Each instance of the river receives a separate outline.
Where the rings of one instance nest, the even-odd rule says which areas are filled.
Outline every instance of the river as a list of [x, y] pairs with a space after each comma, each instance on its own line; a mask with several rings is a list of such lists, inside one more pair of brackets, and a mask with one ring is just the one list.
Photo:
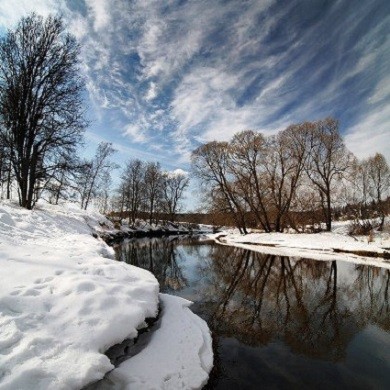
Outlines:
[[390, 271], [386, 269], [337, 261], [318, 261], [293, 257], [267, 255], [238, 248], [222, 246], [200, 238], [167, 237], [163, 238], [125, 240], [115, 247], [118, 260], [150, 270], [160, 282], [161, 291], [183, 297], [194, 302], [192, 310], [207, 321], [214, 338], [214, 368], [206, 389], [252, 389], [269, 388], [276, 389], [307, 388], [326, 389], [333, 388], [390, 389]]

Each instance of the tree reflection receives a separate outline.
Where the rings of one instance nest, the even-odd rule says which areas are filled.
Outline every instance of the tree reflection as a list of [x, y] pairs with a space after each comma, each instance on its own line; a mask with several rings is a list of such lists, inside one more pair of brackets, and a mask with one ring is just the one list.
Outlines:
[[182, 261], [180, 253], [176, 251], [176, 242], [178, 237], [167, 239], [138, 239], [128, 240], [124, 246], [123, 244], [118, 252], [118, 259], [130, 264], [149, 270], [155, 275], [163, 289], [179, 290], [187, 285], [187, 281], [183, 274], [178, 264]]
[[208, 293], [215, 303], [213, 309], [211, 325], [226, 337], [233, 336], [246, 344], [257, 345], [266, 344], [271, 340], [282, 339], [296, 352], [338, 361], [344, 357], [346, 346], [354, 335], [368, 323], [375, 323], [385, 329], [389, 326], [389, 308], [388, 304], [389, 282], [389, 270], [365, 266], [349, 265], [347, 274], [340, 280], [337, 261], [323, 262], [266, 255], [236, 248], [229, 248], [218, 246], [213, 249], [207, 267], [213, 279]]
[[[267, 255], [238, 248], [218, 245], [206, 245], [206, 250], [192, 239], [167, 238], [159, 239], [129, 240], [118, 253], [120, 259], [129, 263], [152, 271], [159, 281], [162, 290], [178, 290], [191, 286], [198, 295], [197, 302], [201, 304], [202, 316], [207, 318], [210, 327], [218, 334], [227, 337], [233, 337], [246, 344], [255, 346], [265, 345], [271, 341], [282, 340], [296, 353], [337, 361], [345, 357], [346, 347], [354, 335], [369, 324], [375, 324], [388, 332], [390, 325], [390, 309], [389, 305], [390, 271], [386, 269], [345, 263], [318, 261], [291, 257]], [[196, 285], [190, 285], [190, 276], [183, 266], [189, 257], [196, 258], [198, 263]]]
[[370, 319], [375, 319], [375, 322], [385, 330], [390, 331], [390, 323], [389, 319], [390, 315], [389, 292], [390, 284], [390, 270], [385, 270], [377, 268], [359, 265], [356, 268], [357, 276], [354, 282], [354, 287], [360, 294], [360, 298], [357, 309], [360, 319], [365, 322]]

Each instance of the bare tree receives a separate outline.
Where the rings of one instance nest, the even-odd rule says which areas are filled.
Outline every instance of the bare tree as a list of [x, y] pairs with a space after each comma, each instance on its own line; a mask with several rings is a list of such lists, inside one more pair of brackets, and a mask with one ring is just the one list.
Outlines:
[[272, 230], [282, 231], [285, 224], [299, 184], [308, 155], [309, 144], [307, 135], [310, 127], [310, 122], [291, 126], [277, 135], [266, 138], [260, 133], [249, 130], [235, 134], [229, 145], [230, 151], [227, 161], [229, 171], [234, 178], [231, 188], [236, 198], [242, 198], [248, 206], [255, 218], [258, 225], [268, 232]]
[[3, 142], [2, 143], [0, 137], [0, 176], [1, 198], [4, 198], [4, 192], [5, 190], [5, 198], [10, 200], [11, 196], [11, 188], [12, 182], [14, 178], [12, 167], [12, 163], [11, 163], [9, 150], [5, 146]]
[[122, 181], [120, 187], [121, 195], [124, 207], [129, 213], [129, 223], [134, 224], [141, 205], [143, 193], [145, 170], [145, 165], [140, 159], [129, 160], [122, 174], [121, 179]]
[[370, 199], [369, 188], [368, 163], [366, 159], [359, 161], [356, 157], [352, 162], [352, 163], [342, 187], [342, 194], [345, 206], [345, 210], [349, 218], [353, 218], [356, 225], [360, 223], [369, 216], [368, 209]]
[[198, 147], [192, 154], [192, 165], [194, 173], [203, 183], [206, 187], [211, 197], [218, 200], [219, 204], [223, 204], [226, 208], [228, 212], [232, 214], [237, 226], [242, 233], [247, 233], [245, 216], [246, 212], [245, 205], [240, 197], [237, 197], [237, 193], [235, 190], [235, 184], [229, 176], [228, 163], [230, 156], [230, 147], [228, 143], [224, 142], [219, 142], [213, 141]]
[[43, 185], [44, 191], [43, 198], [44, 194], [48, 194], [48, 200], [49, 202], [57, 205], [60, 199], [64, 199], [66, 200], [75, 197], [75, 193], [77, 192], [77, 186], [76, 182], [78, 176], [83, 169], [84, 168], [77, 157], [66, 159], [60, 156], [56, 162], [50, 176], [47, 177], [47, 181]]
[[149, 214], [149, 222], [152, 223], [156, 208], [161, 198], [162, 184], [162, 173], [161, 168], [159, 163], [149, 162], [146, 166], [144, 179], [145, 199], [144, 198], [146, 208]]
[[174, 221], [180, 205], [180, 201], [182, 200], [184, 191], [188, 187], [189, 183], [189, 179], [187, 175], [183, 173], [173, 171], [175, 172], [165, 172], [163, 175], [162, 186], [163, 208], [164, 211], [169, 214], [169, 220]]
[[290, 208], [294, 200], [296, 192], [300, 182], [309, 153], [310, 146], [308, 135], [313, 127], [311, 123], [304, 123], [290, 126], [273, 137], [269, 137], [267, 144], [267, 152], [263, 161], [265, 169], [265, 177], [266, 185], [269, 189], [271, 196], [271, 201], [269, 207], [273, 209], [274, 230], [278, 232], [282, 231], [286, 222]]
[[110, 200], [112, 181], [111, 174], [110, 170], [105, 170], [102, 175], [101, 186], [100, 184], [99, 192], [97, 198], [97, 205], [100, 213], [105, 214], [107, 214], [109, 210], [110, 204]]
[[92, 198], [97, 196], [105, 181], [107, 181], [107, 177], [113, 169], [117, 168], [116, 164], [111, 161], [110, 157], [115, 153], [115, 149], [113, 148], [111, 143], [101, 142], [98, 146], [94, 159], [85, 161], [80, 175], [78, 181], [81, 200], [81, 208], [86, 210]]
[[327, 231], [330, 231], [332, 226], [332, 210], [334, 186], [337, 182], [343, 178], [347, 170], [351, 165], [353, 159], [351, 154], [347, 149], [339, 132], [338, 121], [332, 118], [327, 119], [314, 122], [315, 126], [311, 132], [310, 149], [310, 156], [308, 162], [305, 167], [306, 172], [319, 193], [325, 218]]
[[116, 190], [116, 195], [113, 200], [114, 204], [114, 209], [119, 210], [121, 219], [123, 218], [123, 214], [125, 210], [126, 204], [126, 185], [123, 181], [121, 182], [120, 182], [119, 186]]
[[367, 160], [367, 166], [369, 181], [369, 191], [372, 198], [375, 201], [380, 218], [380, 230], [383, 229], [385, 217], [387, 212], [384, 201], [389, 194], [390, 180], [390, 169], [384, 156], [380, 153], [376, 153], [375, 156], [371, 157]]
[[50, 16], [45, 20], [39, 16], [33, 14], [22, 19], [14, 31], [9, 31], [0, 41], [0, 108], [1, 124], [0, 128], [1, 140], [8, 152], [19, 189], [20, 206], [31, 209], [37, 199], [40, 185], [55, 167], [55, 157], [61, 154], [65, 158], [74, 152], [81, 139], [86, 123], [83, 118], [81, 93], [83, 89], [83, 82], [79, 76], [78, 63], [79, 47], [73, 37], [65, 32], [61, 18]]
[[235, 178], [236, 186], [240, 189], [241, 195], [244, 200], [253, 212], [258, 224], [267, 232], [271, 231], [271, 224], [268, 207], [269, 194], [269, 190], [264, 184], [264, 175], [261, 167], [266, 151], [266, 142], [265, 138], [262, 134], [251, 130], [248, 130], [235, 134], [230, 144], [230, 157], [228, 160], [229, 168]]

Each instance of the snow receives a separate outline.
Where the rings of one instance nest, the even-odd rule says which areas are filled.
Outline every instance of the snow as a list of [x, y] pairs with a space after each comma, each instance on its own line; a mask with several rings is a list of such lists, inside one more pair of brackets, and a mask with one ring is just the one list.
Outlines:
[[[100, 239], [95, 238], [97, 233], [113, 229], [113, 224], [99, 213], [82, 211], [76, 205], [60, 206], [40, 205], [33, 211], [22, 209], [11, 202], [0, 202], [0, 257], [2, 264], [0, 272], [0, 389], [14, 390], [27, 389], [79, 389], [102, 378], [115, 367], [103, 353], [111, 346], [129, 338], [135, 338], [145, 323], [145, 318], [157, 316], [159, 301], [159, 288], [157, 280], [150, 272], [121, 262], [112, 261], [115, 252]], [[147, 383], [156, 388], [177, 388], [183, 384], [185, 388], [200, 388], [207, 380], [213, 360], [210, 332], [205, 322], [189, 310], [190, 302], [179, 298], [161, 294], [162, 311], [161, 326], [152, 337], [151, 343], [138, 355], [125, 362], [111, 374], [125, 379], [125, 383]]]
[[160, 327], [153, 335], [149, 343], [139, 354], [124, 362], [109, 374], [108, 379], [116, 384], [120, 383], [120, 389], [170, 389], [174, 390], [182, 388], [187, 389], [199, 389], [206, 383], [213, 364], [212, 340], [207, 324], [189, 309], [191, 302], [179, 297], [164, 294], [160, 294], [160, 301], [162, 305], [162, 318]]
[[[369, 242], [366, 236], [352, 237], [347, 235], [347, 228], [348, 222], [334, 223], [334, 228], [332, 232], [327, 232], [307, 234], [279, 233], [252, 233], [245, 235], [241, 235], [235, 230], [230, 230], [208, 236], [221, 244], [236, 246], [268, 254], [311, 258], [317, 260], [339, 260], [356, 263], [373, 265], [386, 268], [390, 268], [390, 262], [378, 256], [384, 253], [389, 253], [390, 243], [390, 239], [389, 234], [381, 234], [374, 238], [374, 242]], [[374, 252], [379, 254], [375, 257], [339, 252], [341, 251], [358, 251], [364, 254], [364, 252]]]
[[149, 237], [165, 235], [201, 234], [210, 233], [213, 231], [213, 226], [209, 225], [196, 225], [188, 223], [177, 222], [175, 223], [167, 221], [161, 221], [158, 223], [150, 223], [141, 219], [137, 219], [134, 226], [129, 224], [127, 219], [121, 219], [120, 226], [115, 227], [112, 223], [97, 227], [98, 229], [99, 236], [108, 242], [125, 238], [142, 237]]
[[[143, 232], [164, 231], [173, 233], [178, 232], [185, 233], [190, 231], [197, 232], [212, 231], [213, 226], [209, 225], [198, 225], [198, 228], [194, 228], [188, 223], [177, 222], [175, 223], [168, 221], [161, 221], [158, 223], [150, 223], [147, 221], [140, 219], [136, 220], [135, 226], [128, 225], [128, 219], [123, 219], [121, 222], [120, 230], [124, 232]], [[115, 231], [110, 230], [111, 233], [115, 233]]]

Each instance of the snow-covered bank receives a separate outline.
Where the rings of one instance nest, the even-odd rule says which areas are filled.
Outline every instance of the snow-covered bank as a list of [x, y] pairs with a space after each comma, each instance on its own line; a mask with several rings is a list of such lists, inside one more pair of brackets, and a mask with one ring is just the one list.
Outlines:
[[390, 238], [389, 234], [383, 234], [369, 243], [367, 237], [351, 237], [346, 234], [345, 223], [340, 224], [335, 224], [335, 231], [312, 234], [270, 233], [252, 233], [245, 235], [230, 231], [208, 236], [220, 244], [235, 246], [269, 254], [287, 256], [293, 256], [309, 258], [317, 260], [339, 260], [362, 264], [367, 264], [390, 268]]
[[[103, 242], [91, 236], [103, 226], [110, 226], [110, 222], [99, 214], [82, 211], [75, 207], [40, 206], [34, 211], [25, 210], [7, 202], [0, 204], [0, 275], [1, 279], [0, 294], [0, 389], [78, 389], [103, 377], [113, 366], [103, 352], [112, 345], [137, 335], [137, 329], [143, 326], [145, 318], [155, 316], [158, 309], [158, 282], [151, 273], [124, 263], [112, 261], [114, 251]], [[147, 374], [148, 362], [144, 361], [143, 371]], [[197, 367], [193, 371], [197, 375]]]
[[124, 362], [109, 374], [108, 379], [114, 383], [119, 384], [121, 389], [199, 389], [206, 383], [213, 364], [213, 356], [211, 335], [206, 323], [189, 309], [191, 302], [179, 297], [164, 294], [160, 294], [160, 300], [162, 304], [162, 318], [160, 328], [153, 334], [149, 344], [139, 354]]
[[100, 226], [99, 231], [99, 236], [105, 241], [110, 244], [120, 241], [125, 238], [159, 237], [173, 235], [182, 235], [205, 234], [211, 233], [213, 228], [211, 225], [199, 225], [195, 228], [192, 224], [178, 223], [174, 223], [166, 221], [160, 224], [151, 224], [143, 220], [137, 220], [136, 226], [128, 226], [127, 221], [123, 221], [119, 228], [114, 228], [112, 224]]

